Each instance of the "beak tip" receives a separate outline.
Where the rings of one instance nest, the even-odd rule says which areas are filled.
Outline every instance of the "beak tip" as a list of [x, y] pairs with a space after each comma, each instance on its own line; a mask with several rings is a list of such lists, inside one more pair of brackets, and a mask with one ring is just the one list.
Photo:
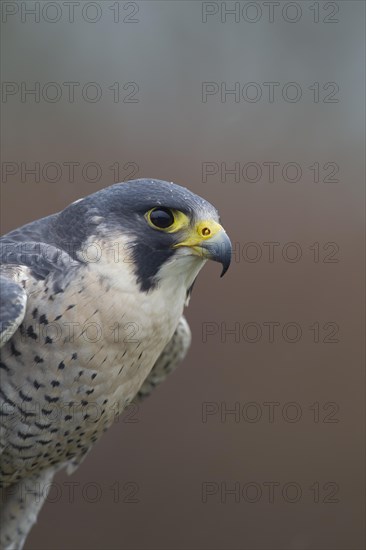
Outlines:
[[223, 265], [222, 272], [221, 270], [220, 278], [221, 278], [225, 275], [229, 268], [229, 265]]
[[222, 231], [200, 246], [205, 249], [206, 253], [206, 258], [219, 262], [222, 266], [222, 269], [220, 277], [222, 278], [228, 270], [230, 266], [231, 261], [232, 247], [230, 240], [225, 231]]
[[224, 229], [220, 225], [220, 230], [206, 239], [192, 242], [188, 240], [176, 243], [173, 248], [180, 246], [189, 247], [193, 250], [192, 254], [200, 257], [205, 260], [212, 260], [221, 263], [222, 267], [220, 278], [224, 276], [230, 267], [232, 254], [232, 246], [229, 238]]

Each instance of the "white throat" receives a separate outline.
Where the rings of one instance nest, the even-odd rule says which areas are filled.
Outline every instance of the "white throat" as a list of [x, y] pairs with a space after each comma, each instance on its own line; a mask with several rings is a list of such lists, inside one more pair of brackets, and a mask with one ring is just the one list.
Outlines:
[[173, 302], [177, 301], [181, 302], [182, 306], [187, 305], [186, 301], [187, 293], [202, 268], [207, 261], [200, 257], [192, 255], [189, 249], [181, 248], [176, 253], [169, 261], [162, 266], [157, 275], [158, 285], [163, 295]]
[[176, 251], [173, 257], [161, 267], [156, 276], [157, 285], [146, 293], [142, 291], [138, 282], [127, 246], [120, 242], [118, 261], [116, 261], [115, 247], [111, 247], [109, 243], [93, 240], [93, 245], [103, 251], [97, 262], [89, 263], [89, 272], [92, 277], [96, 276], [110, 286], [112, 291], [103, 298], [105, 308], [114, 313], [118, 318], [119, 302], [124, 311], [128, 311], [132, 321], [138, 318], [138, 323], [145, 325], [147, 330], [149, 324], [160, 324], [165, 325], [167, 339], [171, 337], [179, 321], [185, 305], [188, 305], [187, 293], [206, 261], [201, 257], [192, 255], [190, 249], [183, 247]]

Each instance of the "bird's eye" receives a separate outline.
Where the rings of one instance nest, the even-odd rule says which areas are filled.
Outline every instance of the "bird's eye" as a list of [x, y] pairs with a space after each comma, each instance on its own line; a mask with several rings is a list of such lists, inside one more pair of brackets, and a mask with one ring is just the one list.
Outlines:
[[147, 216], [148, 220], [152, 226], [161, 229], [166, 229], [170, 228], [173, 224], [175, 220], [174, 215], [172, 211], [166, 208], [155, 208], [148, 212]]

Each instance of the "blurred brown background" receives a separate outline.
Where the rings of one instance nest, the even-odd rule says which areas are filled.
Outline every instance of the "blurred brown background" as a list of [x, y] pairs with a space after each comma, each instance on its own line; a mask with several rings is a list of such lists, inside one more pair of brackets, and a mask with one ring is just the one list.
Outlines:
[[[193, 344], [185, 364], [136, 411], [130, 411], [115, 424], [72, 477], [60, 474], [27, 544], [26, 549], [267, 550], [360, 550], [364, 548], [364, 335], [364, 2], [355, 1], [319, 2], [193, 2], [189, 1], [87, 2], [9, 2], [2, 2], [2, 232], [64, 208], [68, 203], [119, 180], [145, 176], [175, 181], [204, 196], [219, 208], [225, 226], [236, 248], [231, 270], [221, 281], [217, 265], [208, 265], [198, 279], [187, 314], [193, 333]], [[226, 412], [236, 407], [236, 416]], [[236, 327], [237, 334], [224, 332]]]

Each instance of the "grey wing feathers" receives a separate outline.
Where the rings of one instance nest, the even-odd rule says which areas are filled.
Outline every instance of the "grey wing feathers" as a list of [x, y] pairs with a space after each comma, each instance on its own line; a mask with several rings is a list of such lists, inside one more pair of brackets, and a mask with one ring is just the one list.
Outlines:
[[183, 315], [180, 319], [172, 338], [166, 346], [156, 362], [149, 375], [142, 385], [134, 400], [135, 403], [150, 395], [150, 394], [155, 387], [165, 380], [169, 373], [176, 369], [186, 356], [191, 342], [191, 332], [188, 323]]
[[67, 280], [65, 276], [72, 267], [76, 267], [81, 264], [72, 258], [64, 251], [52, 245], [39, 242], [31, 242], [12, 241], [6, 236], [0, 240], [0, 257], [2, 265], [0, 271], [0, 348], [14, 334], [24, 318], [27, 301], [27, 294], [24, 288], [28, 279], [44, 279], [52, 274], [54, 292], [61, 291]]
[[22, 280], [26, 279], [26, 274], [27, 268], [20, 266], [13, 266], [9, 265], [1, 268], [0, 273], [0, 347], [9, 340], [22, 322], [25, 314], [27, 299], [26, 293], [22, 285]]

